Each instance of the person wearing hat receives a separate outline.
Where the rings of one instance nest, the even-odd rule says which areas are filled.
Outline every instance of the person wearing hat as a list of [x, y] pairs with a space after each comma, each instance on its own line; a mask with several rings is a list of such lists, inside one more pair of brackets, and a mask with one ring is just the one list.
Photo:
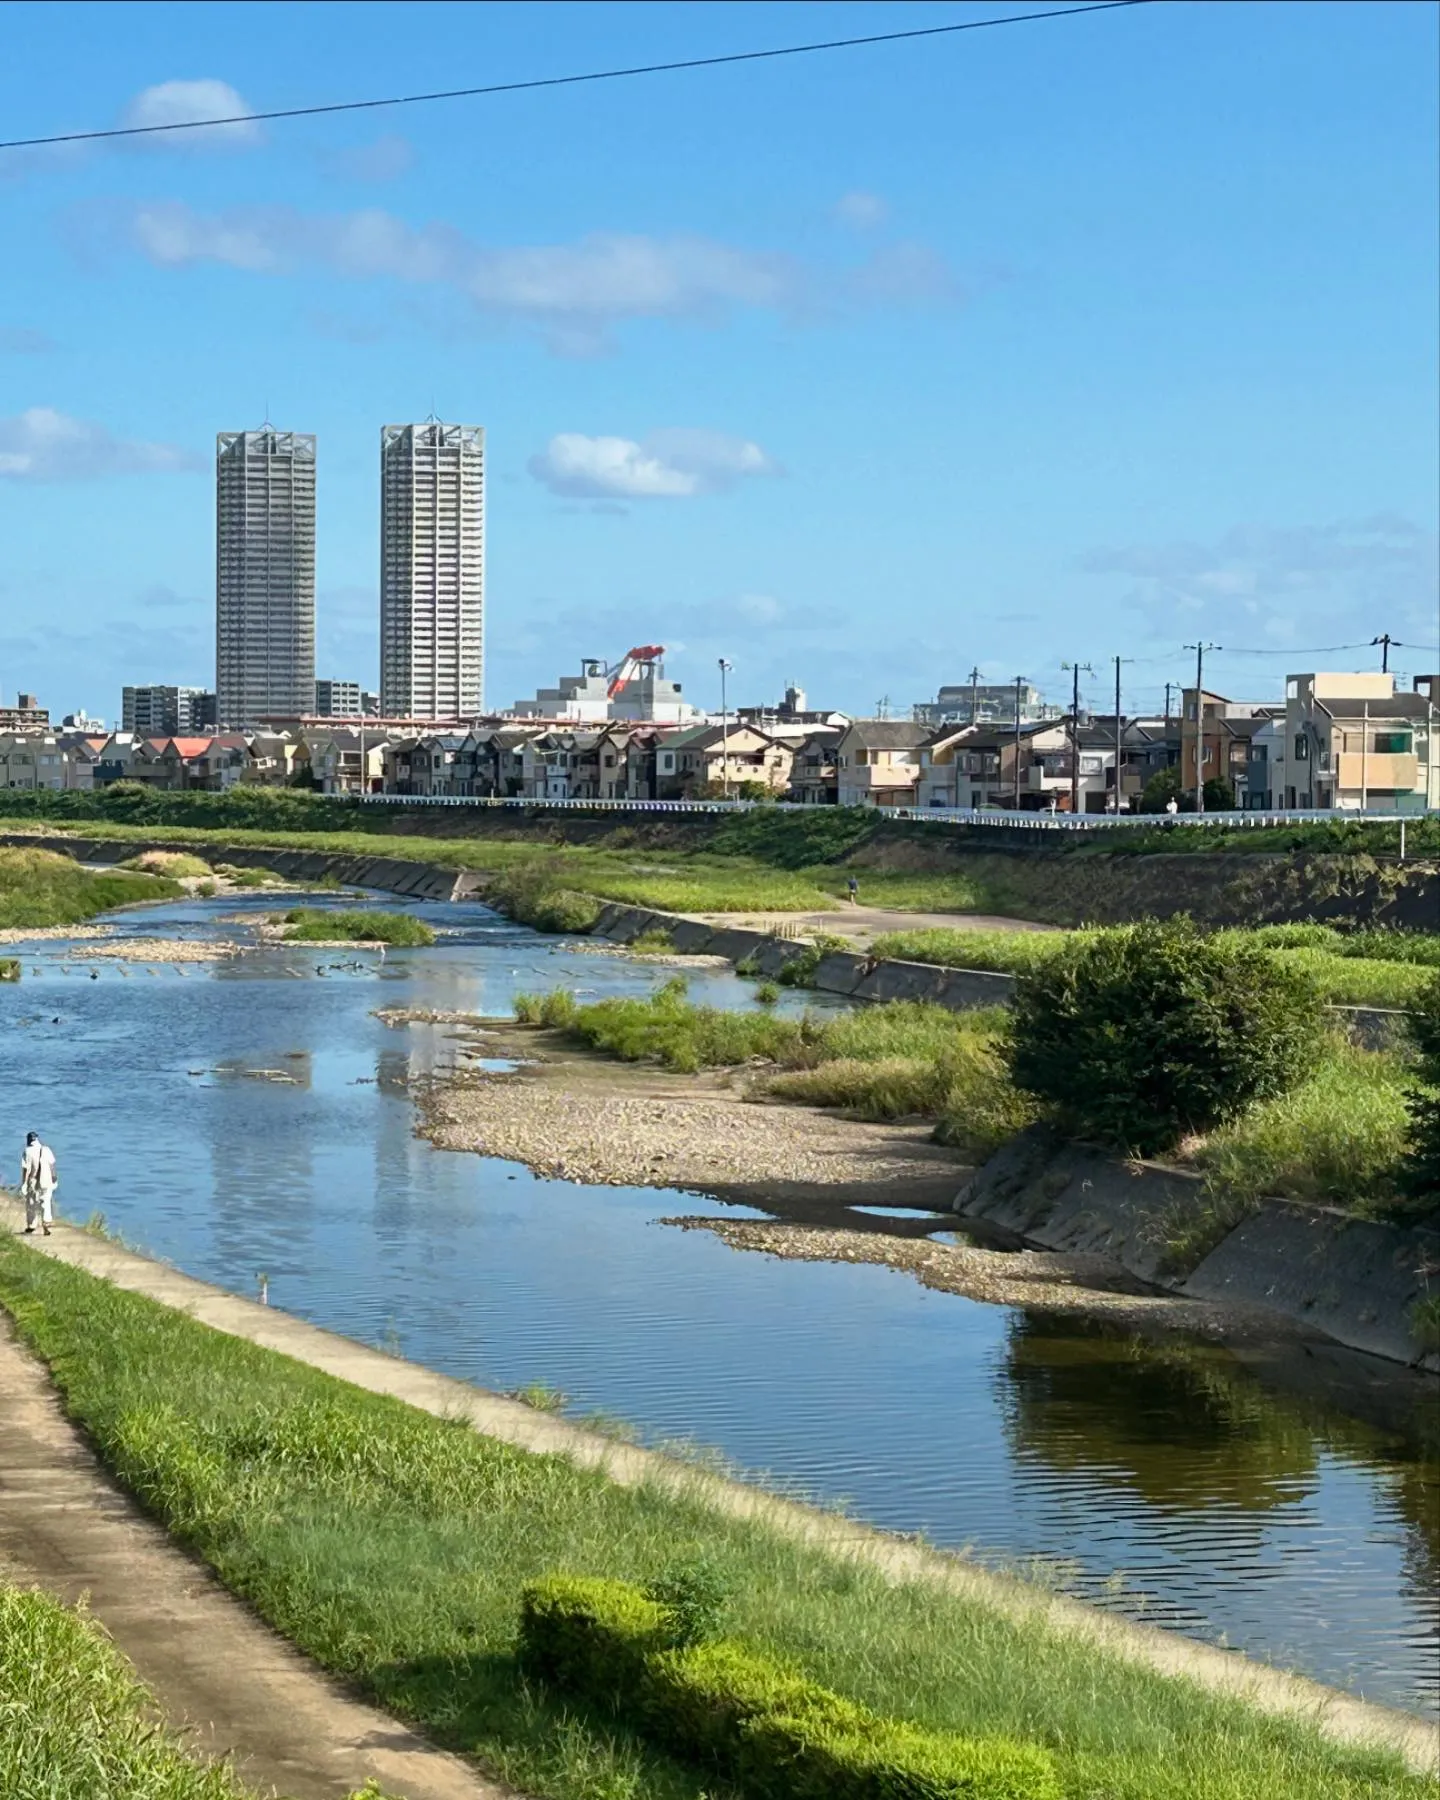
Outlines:
[[27, 1133], [21, 1168], [21, 1195], [25, 1203], [26, 1220], [24, 1231], [32, 1234], [38, 1219], [45, 1236], [51, 1235], [53, 1217], [53, 1196], [57, 1182], [55, 1158], [51, 1149], [41, 1141], [36, 1132]]

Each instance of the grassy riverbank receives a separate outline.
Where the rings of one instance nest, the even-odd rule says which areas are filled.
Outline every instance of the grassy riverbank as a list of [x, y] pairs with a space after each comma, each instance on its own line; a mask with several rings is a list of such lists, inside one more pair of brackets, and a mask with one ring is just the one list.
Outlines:
[[113, 907], [180, 896], [183, 890], [175, 880], [135, 870], [95, 873], [82, 869], [69, 856], [37, 850], [0, 847], [0, 929], [42, 928], [85, 923]]
[[[1305, 970], [1325, 1000], [1331, 1004], [1405, 1008], [1440, 965], [1440, 933], [1372, 930], [1342, 933], [1321, 924], [1263, 926], [1246, 930], [1231, 929], [1217, 934], [1226, 940], [1246, 940], [1270, 951], [1281, 964]], [[1041, 966], [1090, 933], [1079, 931], [1033, 932], [975, 931], [936, 928], [883, 934], [875, 939], [870, 953], [883, 958], [1018, 974]]]
[[101, 1628], [84, 1614], [43, 1593], [0, 1585], [0, 1794], [14, 1800], [192, 1800], [254, 1800], [225, 1765], [188, 1756], [175, 1739], [156, 1727], [154, 1700]]
[[[858, 877], [862, 904], [906, 910], [982, 912], [1065, 925], [1115, 923], [1182, 912], [1215, 924], [1321, 916], [1426, 918], [1436, 877], [1426, 865], [1386, 868], [1376, 861], [1396, 828], [1377, 826], [1373, 838], [1326, 838], [1319, 855], [1212, 857], [1176, 854], [1199, 846], [1224, 850], [1267, 848], [1265, 832], [1243, 833], [1244, 843], [1210, 839], [1208, 831], [1117, 832], [1016, 843], [1005, 832], [961, 832], [920, 821], [894, 821], [849, 808], [793, 814], [764, 809], [742, 815], [561, 815], [478, 808], [408, 813], [310, 797], [253, 793], [226, 812], [225, 796], [121, 796], [108, 811], [45, 818], [18, 808], [0, 825], [210, 849], [231, 845], [363, 856], [392, 856], [491, 875], [544, 862], [555, 875], [550, 887], [591, 899], [613, 899], [683, 912], [822, 911], [841, 905], [851, 875]], [[1288, 853], [1290, 833], [1282, 833], [1268, 848]], [[1421, 853], [1417, 821], [1411, 828], [1411, 855]], [[197, 804], [152, 808], [149, 802], [170, 799]]]
[[797, 1664], [816, 1680], [877, 1712], [944, 1731], [1015, 1736], [1053, 1751], [1068, 1800], [1418, 1800], [1434, 1788], [1383, 1754], [1339, 1749], [1302, 1724], [1263, 1715], [978, 1603], [922, 1586], [892, 1586], [878, 1573], [660, 1489], [623, 1489], [556, 1456], [535, 1457], [328, 1377], [8, 1242], [0, 1245], [0, 1295], [30, 1346], [50, 1364], [70, 1410], [125, 1485], [277, 1628], [325, 1666], [542, 1800], [701, 1800], [714, 1783], [600, 1716], [523, 1681], [514, 1659], [521, 1585], [558, 1569], [646, 1583], [703, 1555], [732, 1593], [726, 1631]]
[[[959, 1013], [925, 1002], [891, 1002], [833, 1015], [778, 1016], [762, 1007], [749, 1013], [692, 1005], [681, 978], [667, 981], [650, 996], [580, 1004], [567, 989], [516, 997], [516, 1017], [523, 1023], [556, 1029], [575, 1042], [625, 1061], [652, 1061], [679, 1072], [767, 1063], [749, 1071], [753, 1091], [792, 1103], [838, 1108], [865, 1120], [932, 1117], [937, 1139], [980, 1161], [1041, 1113], [1038, 1103], [1014, 1088], [1004, 1056], [1008, 1016], [1001, 1008]], [[1386, 1217], [1402, 1207], [1397, 1175], [1409, 1132], [1406, 1099], [1416, 1079], [1405, 1054], [1362, 1050], [1337, 1033], [1326, 1038], [1316, 1068], [1290, 1092], [1254, 1103], [1232, 1121], [1182, 1145], [1177, 1160], [1204, 1173], [1203, 1213], [1193, 1222], [1196, 1233], [1214, 1235], [1217, 1217], [1234, 1222], [1264, 1196], [1279, 1196], [1342, 1207], [1363, 1216]], [[1189, 1227], [1176, 1222], [1182, 1241]]]

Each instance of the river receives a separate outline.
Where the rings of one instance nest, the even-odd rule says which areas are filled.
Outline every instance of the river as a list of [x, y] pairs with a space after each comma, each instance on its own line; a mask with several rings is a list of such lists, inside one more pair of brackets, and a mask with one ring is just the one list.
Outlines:
[[[436, 947], [387, 954], [273, 946], [219, 963], [163, 966], [69, 960], [63, 939], [19, 947], [24, 979], [0, 990], [0, 1143], [38, 1128], [56, 1148], [65, 1216], [100, 1214], [129, 1242], [223, 1288], [253, 1296], [263, 1272], [272, 1305], [492, 1389], [550, 1386], [567, 1396], [570, 1413], [628, 1421], [647, 1442], [700, 1445], [783, 1488], [851, 1506], [858, 1517], [1039, 1576], [1099, 1605], [1233, 1647], [1383, 1702], [1435, 1713], [1440, 1635], [1440, 1478], [1435, 1425], [1404, 1383], [1380, 1424], [1259, 1374], [1226, 1351], [1177, 1338], [1162, 1344], [935, 1292], [881, 1267], [777, 1261], [659, 1223], [667, 1214], [725, 1211], [705, 1196], [544, 1180], [511, 1163], [437, 1150], [415, 1135], [408, 1079], [454, 1057], [455, 1035], [443, 1026], [392, 1028], [373, 1016], [381, 1006], [505, 1014], [516, 991], [566, 984], [591, 994], [644, 991], [669, 972], [540, 936], [475, 905], [387, 900], [443, 931]], [[274, 908], [274, 897], [230, 895], [119, 914], [121, 934], [200, 937]], [[754, 989], [725, 968], [693, 973], [694, 997], [748, 1006]], [[1386, 1389], [1386, 1366], [1336, 1354], [1359, 1388]]]

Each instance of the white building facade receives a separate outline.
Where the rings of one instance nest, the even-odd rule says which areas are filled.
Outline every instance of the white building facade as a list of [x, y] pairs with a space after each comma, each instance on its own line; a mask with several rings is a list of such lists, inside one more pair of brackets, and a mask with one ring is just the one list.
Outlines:
[[418, 718], [465, 718], [480, 714], [483, 704], [484, 600], [484, 431], [480, 426], [445, 424], [433, 419], [422, 424], [383, 426], [381, 442], [381, 711], [387, 716]]
[[223, 725], [240, 726], [267, 714], [311, 712], [314, 700], [316, 437], [265, 427], [257, 431], [220, 433], [217, 438], [216, 694], [219, 719]]

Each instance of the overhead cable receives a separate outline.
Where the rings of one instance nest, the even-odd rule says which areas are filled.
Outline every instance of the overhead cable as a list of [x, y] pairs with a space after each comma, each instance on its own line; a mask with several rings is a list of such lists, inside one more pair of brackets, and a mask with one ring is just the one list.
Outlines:
[[204, 129], [487, 96], [758, 61], [960, 33], [1001, 26], [1061, 18], [1154, 3], [1154, 0], [1092, 0], [1091, 4], [863, 36], [621, 68], [424, 93], [292, 107], [222, 117], [64, 133], [0, 142], [0, 150], [38, 147]]

